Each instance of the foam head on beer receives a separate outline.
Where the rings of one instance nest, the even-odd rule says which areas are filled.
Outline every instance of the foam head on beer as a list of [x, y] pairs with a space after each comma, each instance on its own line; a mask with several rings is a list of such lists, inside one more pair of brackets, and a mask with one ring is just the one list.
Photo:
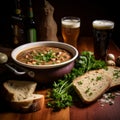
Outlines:
[[80, 27], [80, 21], [79, 21], [75, 19], [64, 19], [66, 20], [62, 20], [62, 26], [69, 28], [76, 28]]
[[109, 29], [113, 29], [114, 27], [114, 22], [109, 20], [94, 20], [92, 24], [93, 26], [93, 28], [101, 30]]

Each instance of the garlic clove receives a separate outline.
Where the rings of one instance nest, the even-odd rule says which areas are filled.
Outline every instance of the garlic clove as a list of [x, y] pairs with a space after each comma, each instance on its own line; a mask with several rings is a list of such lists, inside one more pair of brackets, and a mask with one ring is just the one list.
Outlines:
[[106, 62], [107, 60], [111, 60], [115, 61], [115, 57], [114, 54], [110, 53], [108, 54], [107, 54], [106, 58]]
[[107, 65], [111, 66], [115, 66], [116, 65], [115, 61], [111, 60], [108, 60], [106, 61]]

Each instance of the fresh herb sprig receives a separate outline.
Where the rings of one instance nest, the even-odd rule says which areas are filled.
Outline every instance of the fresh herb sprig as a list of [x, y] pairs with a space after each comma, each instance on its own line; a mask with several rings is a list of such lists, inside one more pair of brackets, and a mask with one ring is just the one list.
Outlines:
[[71, 71], [71, 72], [67, 74], [62, 78], [64, 79], [57, 80], [59, 81], [53, 83], [53, 85], [52, 90], [47, 93], [49, 93], [48, 96], [49, 100], [47, 104], [47, 106], [53, 108], [54, 111], [57, 111], [65, 108], [72, 105], [73, 103], [73, 97], [75, 92], [73, 87], [72, 85], [72, 81], [77, 77], [82, 75], [86, 72], [90, 70], [98, 69], [103, 68], [107, 67], [106, 66], [106, 63], [104, 61], [100, 60], [96, 60], [92, 52], [88, 51], [85, 51], [80, 54], [82, 55], [79, 55], [75, 62], [75, 66], [74, 67]]
[[37, 62], [41, 63], [39, 62], [49, 62], [52, 58], [56, 57], [53, 55], [53, 51], [51, 50], [49, 51], [48, 51], [45, 53], [38, 52], [40, 53], [33, 55], [33, 60], [34, 58]]
[[96, 60], [94, 54], [92, 52], [88, 51], [83, 51], [76, 61], [76, 65], [75, 63], [76, 68], [80, 68], [84, 69], [84, 72], [86, 72], [90, 70], [100, 69], [101, 68], [105, 68], [106, 66], [106, 62], [101, 60]]

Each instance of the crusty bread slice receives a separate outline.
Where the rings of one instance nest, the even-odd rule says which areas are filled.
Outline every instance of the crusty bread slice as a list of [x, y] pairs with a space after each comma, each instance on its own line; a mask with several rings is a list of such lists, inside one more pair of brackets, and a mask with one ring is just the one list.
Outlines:
[[39, 110], [43, 107], [44, 101], [44, 95], [39, 94], [35, 94], [35, 91], [37, 84], [36, 82], [28, 81], [13, 80], [9, 80], [5, 82], [4, 82], [2, 87], [1, 89], [2, 93], [1, 95], [2, 99], [4, 99], [6, 103], [10, 108], [16, 112], [22, 112], [20, 113], [30, 112], [34, 112]]
[[38, 94], [33, 94], [27, 98], [17, 101], [16, 100], [8, 102], [8, 104], [13, 111], [18, 112], [24, 113], [29, 112], [34, 112], [39, 110], [43, 108], [44, 104], [44, 95]]
[[111, 79], [108, 75], [105, 74], [103, 69], [98, 69], [100, 70], [94, 70], [87, 72], [83, 75], [76, 78], [73, 82], [73, 86], [78, 94], [82, 101], [86, 103], [90, 103], [96, 100], [104, 93], [106, 92], [106, 89], [107, 91], [110, 85]]
[[5, 99], [9, 101], [13, 101], [14, 100], [18, 101], [24, 99], [25, 99], [33, 94], [36, 88], [37, 84], [36, 82], [28, 81], [13, 80], [9, 80], [3, 83], [3, 92], [5, 96]]
[[116, 87], [116, 86], [120, 85], [120, 67], [114, 66], [108, 66], [107, 69], [104, 70], [104, 73], [108, 75], [109, 75], [109, 76], [112, 80], [110, 86], [110, 88]]

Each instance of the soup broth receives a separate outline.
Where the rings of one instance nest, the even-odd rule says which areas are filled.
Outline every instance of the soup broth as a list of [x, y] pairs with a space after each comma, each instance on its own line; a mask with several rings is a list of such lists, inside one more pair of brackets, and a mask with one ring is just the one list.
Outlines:
[[16, 59], [21, 62], [26, 63], [24, 64], [35, 65], [47, 65], [58, 64], [66, 61], [72, 58], [71, 52], [70, 54], [68, 51], [67, 51], [63, 49], [55, 47], [43, 46], [39, 46], [41, 47], [37, 47], [31, 48], [27, 50], [25, 50], [18, 54]]

